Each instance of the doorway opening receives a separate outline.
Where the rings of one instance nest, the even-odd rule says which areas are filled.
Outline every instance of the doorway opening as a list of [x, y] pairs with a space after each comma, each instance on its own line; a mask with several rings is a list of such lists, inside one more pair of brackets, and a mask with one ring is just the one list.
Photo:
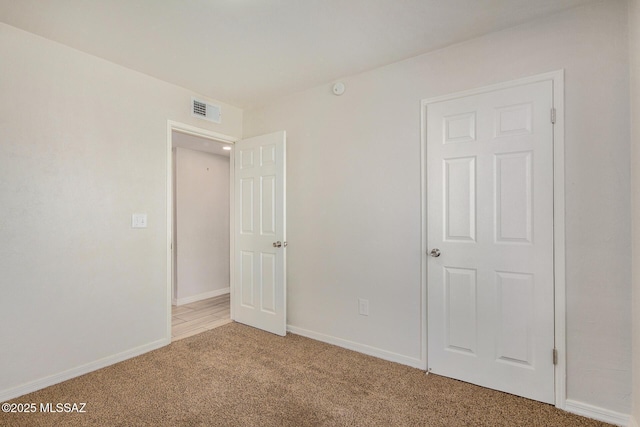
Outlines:
[[231, 322], [230, 286], [231, 282], [232, 209], [231, 180], [233, 167], [231, 157], [233, 143], [232, 139], [203, 130], [170, 122], [168, 131], [170, 174], [168, 217], [170, 249], [169, 274], [170, 317], [168, 331], [173, 341], [197, 334]]

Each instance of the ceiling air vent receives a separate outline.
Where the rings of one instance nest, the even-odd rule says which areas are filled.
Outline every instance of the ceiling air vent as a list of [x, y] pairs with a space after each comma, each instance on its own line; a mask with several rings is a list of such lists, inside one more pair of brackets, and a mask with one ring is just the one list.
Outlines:
[[221, 123], [221, 107], [217, 105], [210, 104], [196, 98], [192, 98], [192, 111], [191, 115], [203, 119], [217, 123]]

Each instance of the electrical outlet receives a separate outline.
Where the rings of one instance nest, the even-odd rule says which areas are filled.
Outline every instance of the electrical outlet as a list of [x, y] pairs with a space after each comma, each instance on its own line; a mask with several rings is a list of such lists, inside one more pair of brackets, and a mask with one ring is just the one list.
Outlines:
[[367, 299], [359, 298], [358, 300], [359, 314], [364, 316], [368, 316], [369, 314], [369, 302]]

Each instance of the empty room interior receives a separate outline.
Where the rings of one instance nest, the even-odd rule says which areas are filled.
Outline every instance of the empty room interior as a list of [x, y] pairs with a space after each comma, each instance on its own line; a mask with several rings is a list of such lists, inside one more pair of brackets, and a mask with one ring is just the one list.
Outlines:
[[[302, 351], [309, 376], [319, 371], [311, 352], [358, 367], [375, 366], [373, 381], [382, 381], [393, 368], [403, 373], [393, 387], [415, 387], [414, 372], [431, 384], [452, 380], [515, 396], [571, 420], [640, 427], [640, 0], [492, 0], [160, 1], [0, 0], [0, 379], [1, 425], [31, 425], [21, 399], [88, 378], [109, 378], [108, 371], [174, 352], [187, 368], [191, 361], [206, 376], [223, 367], [259, 381], [272, 375], [271, 366]], [[240, 406], [224, 406], [240, 425], [378, 425], [349, 417], [348, 404], [309, 409], [302, 401], [266, 418], [243, 418], [234, 411], [263, 400], [257, 387]], [[421, 405], [400, 400], [405, 412], [380, 424], [421, 425]], [[252, 357], [265, 371], [236, 367], [256, 342], [275, 350]], [[335, 365], [339, 385], [349, 384], [350, 372]], [[115, 418], [109, 422], [133, 425], [136, 418]], [[207, 342], [224, 342], [228, 347], [206, 350]], [[385, 396], [383, 384], [372, 395]], [[192, 423], [211, 424], [202, 417]]]

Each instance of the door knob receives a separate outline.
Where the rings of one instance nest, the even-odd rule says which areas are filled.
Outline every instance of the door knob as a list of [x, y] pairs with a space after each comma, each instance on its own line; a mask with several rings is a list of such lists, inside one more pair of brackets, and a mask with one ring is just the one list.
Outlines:
[[435, 248], [431, 250], [429, 254], [432, 257], [439, 257], [441, 254], [440, 250], [436, 248]]
[[282, 242], [278, 241], [273, 243], [273, 247], [278, 248], [282, 247]]

